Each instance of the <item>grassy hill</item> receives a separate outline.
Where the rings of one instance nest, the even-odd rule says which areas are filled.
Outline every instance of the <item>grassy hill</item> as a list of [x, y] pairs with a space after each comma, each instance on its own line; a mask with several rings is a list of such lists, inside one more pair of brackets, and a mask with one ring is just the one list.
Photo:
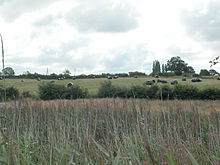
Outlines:
[[[44, 80], [38, 81], [34, 79], [24, 79], [24, 82], [21, 82], [21, 79], [6, 79], [6, 87], [8, 87], [12, 86], [16, 88], [21, 92], [26, 91], [30, 91], [30, 93], [37, 96], [38, 94], [38, 87], [41, 83], [45, 83], [51, 81], [49, 80]], [[75, 84], [81, 86], [79, 87], [87, 88], [90, 94], [95, 94], [98, 90], [101, 82], [108, 81], [108, 79], [106, 78], [97, 78], [95, 79], [79, 79], [73, 80], [69, 79], [63, 80], [55, 80], [56, 85], [57, 84], [61, 84], [65, 85], [69, 82], [73, 82]], [[220, 81], [215, 79], [203, 79], [203, 81], [201, 82], [193, 83], [192, 84], [191, 79], [188, 78], [185, 82], [181, 80], [181, 77], [175, 77], [167, 78], [163, 77], [160, 79], [165, 79], [169, 82], [167, 83], [170, 84], [170, 81], [175, 79], [179, 81], [180, 84], [191, 84], [199, 87], [200, 88], [205, 88], [210, 86], [220, 88]], [[110, 80], [114, 86], [115, 85], [126, 87], [129, 87], [133, 85], [142, 85], [144, 84], [146, 80], [155, 79], [156, 81], [156, 78], [149, 77], [145, 77], [135, 78], [131, 77], [133, 78], [122, 78], [114, 79]], [[0, 80], [0, 85], [3, 85], [3, 80]]]

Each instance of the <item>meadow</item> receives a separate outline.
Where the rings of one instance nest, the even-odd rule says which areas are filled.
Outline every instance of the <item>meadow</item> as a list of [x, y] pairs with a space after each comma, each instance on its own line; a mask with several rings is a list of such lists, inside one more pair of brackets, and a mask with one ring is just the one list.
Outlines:
[[104, 164], [115, 165], [120, 164], [159, 165], [180, 165], [189, 164], [196, 165], [200, 164], [207, 165], [220, 165], [220, 101], [162, 101], [156, 100], [152, 101], [143, 99], [90, 99], [43, 101], [36, 101], [25, 99], [9, 102], [0, 105], [0, 164], [19, 164], [23, 165], [30, 164], [56, 164], [60, 165], [67, 164]]
[[[49, 80], [44, 80], [38, 81], [34, 79], [22, 79], [25, 81], [21, 83], [21, 79], [6, 79], [6, 87], [10, 87], [12, 86], [18, 89], [21, 93], [24, 91], [29, 91], [32, 95], [37, 96], [38, 96], [38, 86], [42, 83], [51, 81]], [[65, 85], [69, 82], [73, 82], [75, 85], [79, 85], [80, 87], [87, 88], [89, 92], [92, 96], [96, 94], [101, 83], [109, 79], [105, 78], [97, 78], [95, 79], [79, 79], [73, 80], [69, 79], [59, 80], [55, 80], [55, 83]], [[191, 84], [196, 86], [200, 88], [213, 87], [215, 87], [220, 88], [220, 81], [215, 79], [203, 79], [203, 81], [202, 82], [192, 83], [190, 78], [187, 79], [187, 81], [183, 81], [182, 82], [181, 77], [171, 77], [167, 78], [165, 77], [160, 78], [168, 80], [168, 84], [172, 80], [176, 79], [177, 80], [178, 80], [180, 84]], [[156, 79], [157, 78], [147, 77], [142, 77], [138, 78], [121, 78], [109, 80], [111, 81], [113, 85], [124, 87], [130, 87], [133, 85], [140, 85], [140, 86], [144, 84], [146, 80]], [[0, 85], [3, 85], [3, 81], [0, 81]]]

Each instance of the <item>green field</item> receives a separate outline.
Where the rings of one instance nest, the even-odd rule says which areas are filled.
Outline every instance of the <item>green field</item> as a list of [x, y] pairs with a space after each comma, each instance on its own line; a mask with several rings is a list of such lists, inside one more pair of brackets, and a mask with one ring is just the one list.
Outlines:
[[[6, 79], [5, 82], [6, 83], [6, 87], [10, 87], [12, 86], [16, 88], [21, 92], [26, 91], [30, 91], [31, 94], [37, 96], [38, 94], [38, 86], [42, 83], [51, 81], [49, 80], [44, 80], [38, 81], [34, 79], [24, 79], [24, 82], [21, 82], [21, 79]], [[109, 79], [103, 78], [98, 78], [94, 79], [87, 79], [65, 80], [55, 80], [56, 82], [54, 83], [58, 84], [62, 84], [65, 85], [69, 82], [73, 82], [75, 84], [81, 86], [79, 87], [87, 88], [90, 94], [95, 94], [98, 90], [98, 89], [100, 85], [99, 84]], [[179, 81], [180, 84], [190, 84], [198, 86], [200, 88], [212, 87], [216, 87], [220, 88], [220, 81], [215, 79], [205, 79], [204, 78], [202, 82], [192, 83], [190, 78], [186, 80], [188, 81], [184, 82], [183, 82], [180, 77], [174, 77], [170, 78], [160, 78], [163, 79], [169, 80], [168, 81], [170, 85], [170, 81], [175, 79]], [[125, 87], [129, 87], [133, 85], [142, 85], [144, 84], [146, 80], [154, 79], [157, 80], [155, 78], [149, 77], [144, 77], [140, 78], [123, 78], [113, 79], [111, 80], [113, 85], [123, 86]], [[1, 79], [0, 84], [1, 85], [3, 85], [3, 81]]]

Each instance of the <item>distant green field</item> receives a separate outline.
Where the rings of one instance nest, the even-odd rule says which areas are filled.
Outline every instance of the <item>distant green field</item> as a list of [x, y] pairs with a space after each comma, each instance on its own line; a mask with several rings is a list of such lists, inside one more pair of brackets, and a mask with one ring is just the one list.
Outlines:
[[[44, 80], [38, 81], [34, 79], [24, 79], [24, 82], [21, 82], [21, 79], [7, 79], [5, 80], [6, 84], [6, 88], [12, 86], [17, 88], [20, 92], [25, 91], [30, 91], [31, 93], [32, 94], [37, 96], [38, 94], [38, 86], [42, 83], [48, 82], [51, 80]], [[108, 79], [104, 78], [97, 78], [95, 79], [83, 79], [69, 80], [71, 79], [63, 80], [55, 80], [56, 85], [57, 84], [61, 84], [65, 85], [69, 82], [73, 82], [75, 84], [88, 89], [90, 94], [95, 94], [98, 90], [100, 83], [105, 82], [103, 81], [108, 81]], [[160, 78], [168, 80], [168, 84], [170, 84], [170, 81], [175, 79], [179, 81], [180, 84], [190, 84], [200, 87], [198, 88], [215, 87], [220, 88], [220, 81], [215, 79], [205, 79], [204, 78], [202, 82], [191, 83], [191, 79], [187, 79], [187, 82], [183, 82], [180, 77], [175, 77], [170, 78]], [[127, 87], [129, 87], [133, 85], [142, 85], [144, 84], [146, 80], [154, 79], [157, 80], [155, 78], [149, 77], [143, 77], [141, 78], [122, 78], [114, 79], [110, 80], [115, 85]], [[0, 80], [0, 85], [3, 85], [3, 80]]]

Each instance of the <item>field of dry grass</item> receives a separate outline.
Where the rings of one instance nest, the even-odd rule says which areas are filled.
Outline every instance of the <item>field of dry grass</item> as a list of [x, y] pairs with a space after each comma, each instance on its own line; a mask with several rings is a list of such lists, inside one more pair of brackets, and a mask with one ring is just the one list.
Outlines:
[[142, 165], [151, 164], [172, 164], [176, 165], [187, 164], [193, 164], [215, 165], [220, 163], [220, 101], [152, 101], [141, 99], [82, 99], [80, 100], [66, 100], [44, 101], [21, 100], [9, 102], [0, 106], [0, 162], [4, 164], [108, 164], [138, 164]]

